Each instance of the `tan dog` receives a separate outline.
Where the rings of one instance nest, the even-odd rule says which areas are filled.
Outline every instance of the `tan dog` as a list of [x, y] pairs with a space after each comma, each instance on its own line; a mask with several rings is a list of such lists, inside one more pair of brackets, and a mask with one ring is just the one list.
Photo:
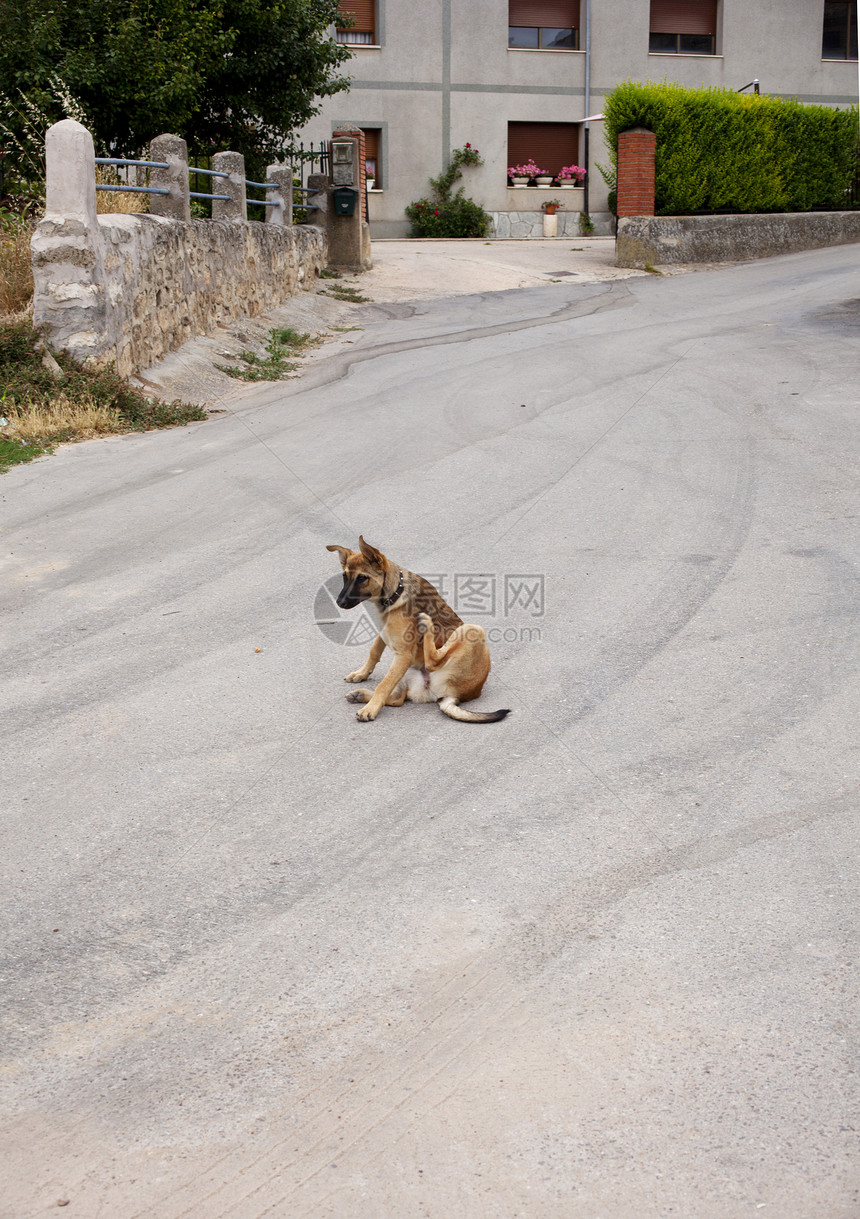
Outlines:
[[337, 598], [338, 607], [348, 609], [368, 601], [379, 622], [379, 633], [363, 666], [345, 677], [346, 682], [365, 682], [377, 665], [387, 644], [395, 655], [390, 668], [375, 690], [358, 689], [347, 696], [348, 701], [367, 704], [355, 717], [362, 722], [374, 720], [383, 706], [400, 706], [408, 699], [414, 702], [438, 702], [441, 712], [456, 720], [477, 723], [498, 722], [510, 713], [507, 709], [484, 713], [462, 710], [458, 703], [479, 697], [491, 667], [486, 633], [482, 627], [463, 623], [431, 584], [416, 574], [399, 567], [359, 537], [359, 552], [331, 544], [326, 549], [338, 552], [343, 570], [343, 587]]

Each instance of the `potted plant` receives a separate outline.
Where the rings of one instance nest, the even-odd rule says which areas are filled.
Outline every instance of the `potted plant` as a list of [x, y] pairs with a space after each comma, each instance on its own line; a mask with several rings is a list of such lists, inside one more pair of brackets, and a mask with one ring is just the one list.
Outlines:
[[581, 184], [582, 179], [586, 177], [586, 169], [577, 165], [571, 165], [562, 167], [557, 176], [558, 178], [558, 183], [561, 188], [569, 189]]
[[546, 215], [555, 215], [557, 211], [564, 207], [561, 201], [557, 199], [552, 199], [550, 200], [545, 200], [541, 205]]
[[514, 166], [508, 168], [508, 173], [512, 178], [514, 186], [518, 187], [527, 185], [529, 180], [543, 174], [543, 171], [536, 165], [531, 158], [525, 164]]

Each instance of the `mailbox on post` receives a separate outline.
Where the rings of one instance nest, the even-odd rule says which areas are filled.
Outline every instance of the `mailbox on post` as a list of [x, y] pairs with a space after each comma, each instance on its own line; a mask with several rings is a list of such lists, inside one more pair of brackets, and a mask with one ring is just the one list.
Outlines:
[[364, 208], [365, 192], [362, 169], [364, 142], [364, 136], [360, 128], [344, 121], [333, 133], [330, 148], [330, 185], [326, 184], [324, 200], [319, 201], [324, 204], [329, 266], [359, 271], [372, 267], [369, 226]]
[[334, 189], [333, 193], [334, 209], [336, 215], [343, 216], [353, 216], [355, 212], [356, 201], [358, 197], [358, 191], [352, 187], [342, 186]]

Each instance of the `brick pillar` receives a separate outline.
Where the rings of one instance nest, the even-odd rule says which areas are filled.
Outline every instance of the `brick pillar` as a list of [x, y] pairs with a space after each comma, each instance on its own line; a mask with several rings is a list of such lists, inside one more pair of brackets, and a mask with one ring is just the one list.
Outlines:
[[361, 215], [366, 215], [366, 161], [365, 136], [362, 130], [350, 124], [345, 124], [332, 133], [332, 142], [344, 137], [357, 139], [359, 143], [359, 175], [360, 181], [353, 184], [360, 192]]
[[[370, 230], [365, 218], [366, 198], [366, 158], [364, 133], [352, 124], [342, 123], [332, 135], [330, 169], [332, 188], [349, 187], [358, 191], [355, 214], [351, 217], [338, 216], [329, 208], [326, 215], [326, 229], [328, 238], [330, 266], [346, 267], [354, 271], [369, 270], [372, 266]], [[341, 153], [345, 144], [351, 150], [343, 160], [335, 158], [335, 152]], [[316, 196], [314, 202], [321, 204], [320, 196]]]
[[653, 216], [655, 201], [655, 175], [656, 135], [642, 126], [618, 133], [617, 180], [617, 216]]

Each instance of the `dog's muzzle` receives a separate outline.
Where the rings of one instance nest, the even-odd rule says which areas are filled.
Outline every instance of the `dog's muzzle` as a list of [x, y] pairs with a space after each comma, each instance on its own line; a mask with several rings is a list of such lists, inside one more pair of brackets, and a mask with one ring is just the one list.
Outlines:
[[337, 606], [342, 609], [349, 609], [353, 608], [368, 598], [368, 594], [363, 594], [358, 591], [354, 581], [347, 581], [347, 577], [344, 577], [344, 584], [336, 600]]

